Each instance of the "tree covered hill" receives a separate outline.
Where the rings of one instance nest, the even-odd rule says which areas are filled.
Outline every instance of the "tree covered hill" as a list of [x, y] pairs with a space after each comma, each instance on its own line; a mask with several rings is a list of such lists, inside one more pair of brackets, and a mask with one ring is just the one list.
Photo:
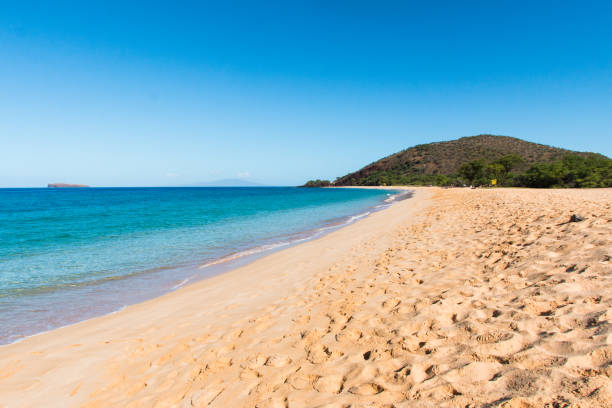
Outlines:
[[600, 154], [574, 151], [529, 142], [514, 137], [490, 135], [479, 135], [450, 141], [418, 145], [383, 158], [357, 171], [338, 178], [332, 185], [337, 186], [360, 185], [391, 185], [406, 184], [418, 185], [431, 184], [438, 185], [489, 184], [493, 178], [499, 185], [539, 187], [601, 187], [612, 186], [612, 160]]

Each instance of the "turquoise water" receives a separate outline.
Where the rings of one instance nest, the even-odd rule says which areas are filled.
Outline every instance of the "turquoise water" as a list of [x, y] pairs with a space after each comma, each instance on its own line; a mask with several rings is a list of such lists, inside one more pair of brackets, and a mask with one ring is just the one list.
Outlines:
[[84, 189], [0, 189], [0, 344], [15, 341], [22, 337], [116, 310], [124, 306], [162, 294], [189, 282], [220, 272], [223, 267], [321, 234], [331, 228], [345, 224], [381, 206], [392, 192], [388, 191], [360, 189], [240, 188], [88, 188]]

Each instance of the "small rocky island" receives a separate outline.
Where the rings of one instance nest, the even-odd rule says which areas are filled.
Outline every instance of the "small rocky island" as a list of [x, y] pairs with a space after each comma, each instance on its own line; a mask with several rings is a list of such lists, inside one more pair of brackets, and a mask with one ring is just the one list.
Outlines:
[[51, 188], [85, 188], [90, 187], [87, 185], [77, 184], [57, 183], [51, 183], [46, 187]]

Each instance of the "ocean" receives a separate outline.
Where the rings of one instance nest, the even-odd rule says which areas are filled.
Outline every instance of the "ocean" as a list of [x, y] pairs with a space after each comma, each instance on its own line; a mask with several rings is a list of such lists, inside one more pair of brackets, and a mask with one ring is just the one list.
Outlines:
[[64, 189], [0, 189], [0, 344], [11, 343], [24, 337], [118, 310], [125, 306], [158, 296], [200, 279], [214, 275], [268, 253], [318, 236], [352, 222], [388, 205], [397, 192], [367, 189], [309, 189], [286, 187], [243, 187], [239, 188], [86, 188]]

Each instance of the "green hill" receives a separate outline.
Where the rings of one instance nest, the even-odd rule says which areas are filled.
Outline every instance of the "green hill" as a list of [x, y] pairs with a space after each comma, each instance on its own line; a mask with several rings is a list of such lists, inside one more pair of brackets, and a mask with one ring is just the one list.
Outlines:
[[612, 186], [612, 160], [600, 154], [574, 151], [528, 142], [520, 139], [506, 136], [486, 135], [479, 135], [450, 141], [418, 145], [383, 158], [357, 171], [339, 178], [332, 184], [336, 186], [358, 185], [425, 184], [445, 185], [470, 184], [488, 184], [492, 178], [498, 179], [498, 184], [537, 187], [597, 187]]

